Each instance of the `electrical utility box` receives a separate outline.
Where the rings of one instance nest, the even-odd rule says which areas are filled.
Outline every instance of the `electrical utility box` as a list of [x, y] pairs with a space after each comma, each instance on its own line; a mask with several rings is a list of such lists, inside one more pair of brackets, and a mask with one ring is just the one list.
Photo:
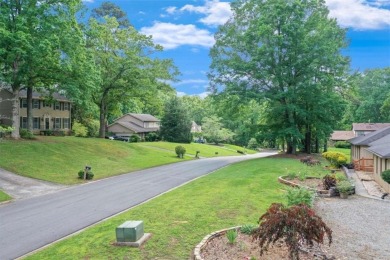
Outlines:
[[143, 221], [127, 221], [122, 224], [116, 228], [116, 236], [117, 242], [135, 242], [142, 238], [144, 234], [144, 230]]

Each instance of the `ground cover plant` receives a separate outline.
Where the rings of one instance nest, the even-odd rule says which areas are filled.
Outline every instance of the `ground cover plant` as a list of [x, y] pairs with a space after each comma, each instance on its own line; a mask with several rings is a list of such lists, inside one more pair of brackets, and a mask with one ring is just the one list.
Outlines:
[[351, 162], [350, 161], [351, 155], [351, 149], [341, 148], [330, 147], [329, 146], [328, 151], [341, 153], [345, 155], [347, 159], [347, 163]]
[[[287, 167], [296, 172], [302, 165], [298, 160], [281, 158], [265, 158], [242, 162], [224, 168], [161, 196], [101, 223], [65, 240], [59, 242], [27, 258], [28, 259], [43, 259], [59, 257], [67, 259], [130, 259], [134, 260], [157, 259], [189, 259], [192, 250], [206, 235], [217, 230], [249, 223], [255, 223], [260, 215], [264, 213], [273, 202], [284, 202], [285, 187], [276, 180]], [[127, 220], [144, 220], [144, 231], [153, 234], [152, 238], [141, 248], [116, 247], [111, 244], [115, 241], [115, 228]]]
[[13, 198], [4, 192], [0, 190], [0, 202], [2, 202], [7, 201], [12, 199]]

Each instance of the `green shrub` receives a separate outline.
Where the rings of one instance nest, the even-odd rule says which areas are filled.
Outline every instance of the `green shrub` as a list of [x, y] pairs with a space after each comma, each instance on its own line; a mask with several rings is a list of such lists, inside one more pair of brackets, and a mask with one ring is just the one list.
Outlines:
[[264, 215], [262, 215], [259, 219], [260, 226], [254, 230], [252, 236], [254, 240], [257, 240], [260, 248], [260, 256], [268, 249], [269, 245], [281, 240], [286, 244], [289, 251], [289, 255], [290, 259], [299, 259], [299, 253], [302, 244], [309, 246], [313, 246], [314, 242], [320, 244], [324, 243], [325, 235], [328, 237], [329, 245], [332, 241], [332, 230], [322, 221], [321, 217], [317, 216], [313, 210], [304, 204], [287, 207], [278, 203], [273, 203]]
[[73, 132], [76, 137], [86, 137], [88, 133], [88, 131], [87, 127], [86, 127], [80, 123], [76, 121], [75, 120], [72, 128]]
[[227, 238], [229, 242], [229, 244], [234, 244], [238, 235], [238, 234], [237, 230], [233, 229], [229, 230], [226, 233]]
[[87, 129], [87, 136], [90, 137], [97, 137], [99, 136], [99, 132], [100, 124], [99, 120], [89, 119], [84, 121], [83, 124]]
[[150, 132], [152, 133], [148, 133], [145, 137], [145, 141], [150, 142], [160, 141], [158, 140], [160, 139], [158, 134], [154, 132]]
[[337, 141], [334, 145], [334, 147], [339, 148], [343, 148], [347, 149], [351, 148], [351, 144], [349, 142], [343, 141]]
[[314, 191], [305, 188], [299, 187], [295, 187], [297, 188], [289, 188], [286, 195], [287, 201], [287, 206], [291, 206], [295, 205], [304, 204], [310, 207], [312, 207], [314, 202], [315, 196], [316, 196]]
[[292, 180], [298, 177], [298, 175], [297, 174], [293, 172], [289, 172], [287, 175], [287, 179]]
[[386, 170], [382, 172], [381, 175], [382, 179], [388, 183], [390, 184], [390, 170]]
[[186, 149], [182, 146], [180, 145], [175, 147], [175, 151], [177, 155], [179, 158], [183, 158], [183, 157], [186, 152]]
[[20, 128], [19, 133], [21, 138], [26, 139], [33, 139], [35, 138], [33, 133], [26, 129]]
[[347, 158], [344, 154], [339, 152], [335, 152], [329, 151], [330, 152], [325, 152], [321, 155], [327, 160], [328, 160], [331, 165], [338, 168], [342, 165], [346, 163], [348, 159]]
[[130, 142], [134, 142], [134, 143], [142, 141], [141, 140], [141, 139], [137, 134], [133, 134], [135, 135], [130, 136]]
[[258, 144], [256, 139], [255, 138], [251, 138], [248, 143], [247, 147], [248, 149], [252, 149], [254, 150], [258, 148]]
[[257, 228], [256, 225], [250, 224], [246, 224], [242, 226], [241, 225], [240, 232], [247, 235], [248, 235], [252, 234], [253, 230], [255, 230]]
[[335, 174], [335, 179], [336, 177], [337, 182], [348, 180], [348, 179], [344, 173], [339, 173], [341, 172]]
[[353, 189], [353, 187], [350, 181], [346, 180], [345, 181], [341, 181], [336, 184], [336, 187], [340, 194], [341, 193], [352, 193]]
[[[92, 172], [88, 172], [86, 176], [86, 179], [89, 180], [93, 179], [94, 175]], [[78, 172], [78, 177], [79, 179], [83, 179], [84, 177], [84, 172], [85, 171], [81, 170]]]

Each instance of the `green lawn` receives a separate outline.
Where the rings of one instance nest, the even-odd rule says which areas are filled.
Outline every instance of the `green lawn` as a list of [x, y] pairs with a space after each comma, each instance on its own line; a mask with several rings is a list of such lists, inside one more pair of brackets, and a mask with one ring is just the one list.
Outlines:
[[[145, 147], [152, 147], [160, 149], [164, 149], [170, 151], [174, 151], [176, 146], [180, 145], [186, 148], [186, 154], [190, 155], [195, 156], [196, 152], [200, 151], [199, 156], [203, 157], [226, 156], [237, 155], [241, 155], [236, 150], [247, 151], [243, 148], [238, 146], [230, 145], [220, 145], [222, 146], [195, 143], [187, 144], [171, 143], [165, 142], [147, 142], [143, 143], [137, 143], [137, 145]], [[250, 150], [246, 152], [252, 154], [257, 152]]]
[[[297, 159], [265, 158], [242, 162], [222, 169], [145, 203], [88, 229], [72, 237], [57, 243], [27, 258], [28, 259], [51, 259], [55, 258], [72, 259], [163, 259], [177, 260], [188, 259], [192, 250], [201, 240], [204, 236], [214, 231], [225, 228], [249, 223], [256, 224], [259, 217], [269, 206], [273, 202], [283, 202], [285, 186], [277, 182], [277, 177], [288, 171], [300, 171], [303, 166]], [[115, 241], [115, 228], [127, 220], [143, 220], [145, 231], [153, 234], [151, 239], [141, 248], [116, 247], [111, 244]]]
[[[76, 184], [84, 181], [77, 179], [77, 172], [82, 169], [87, 165], [92, 166], [92, 171], [95, 175], [94, 180], [151, 167], [181, 161], [174, 152], [174, 147], [178, 144], [171, 144], [162, 142], [158, 144], [163, 146], [166, 145], [167, 149], [157, 149], [157, 144], [152, 143], [130, 143], [94, 138], [60, 137], [39, 136], [36, 140], [3, 140], [0, 144], [0, 167], [12, 172], [25, 176], [63, 184]], [[208, 147], [210, 146], [198, 144], [188, 144], [188, 153], [199, 149], [204, 157], [214, 156], [217, 151], [219, 156], [228, 155], [238, 155], [237, 153], [218, 147], [213, 147], [213, 149], [201, 149], [197, 146]], [[189, 156], [186, 156], [184, 160], [193, 159]]]
[[13, 198], [4, 192], [0, 190], [0, 202], [2, 202], [7, 201], [12, 199]]

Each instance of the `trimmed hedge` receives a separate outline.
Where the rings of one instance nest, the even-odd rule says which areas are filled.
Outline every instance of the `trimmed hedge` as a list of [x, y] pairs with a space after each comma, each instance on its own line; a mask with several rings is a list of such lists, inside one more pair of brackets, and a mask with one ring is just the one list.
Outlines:
[[388, 183], [390, 184], [390, 170], [386, 170], [382, 172], [381, 175], [382, 179]]
[[331, 165], [338, 168], [342, 165], [346, 163], [348, 159], [347, 158], [343, 153], [328, 151], [330, 152], [326, 152], [322, 153], [322, 155], [325, 159], [329, 161]]
[[336, 143], [335, 141], [334, 147], [339, 148], [347, 148], [345, 149], [351, 148], [351, 144], [349, 142], [343, 141], [337, 141]]

